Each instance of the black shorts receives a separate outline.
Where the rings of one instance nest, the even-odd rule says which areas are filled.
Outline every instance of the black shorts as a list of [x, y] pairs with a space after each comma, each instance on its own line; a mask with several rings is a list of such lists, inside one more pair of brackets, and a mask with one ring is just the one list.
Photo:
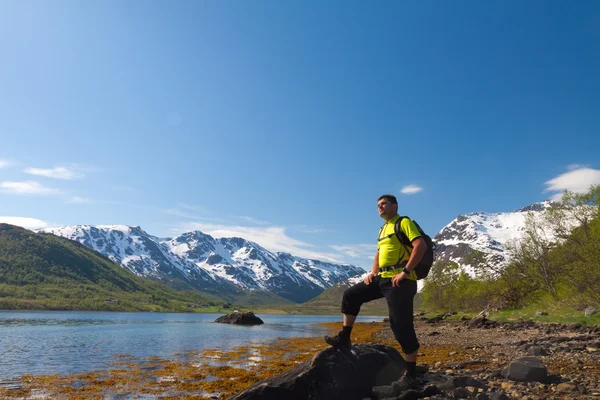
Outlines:
[[349, 288], [344, 292], [341, 309], [341, 313], [357, 316], [362, 305], [367, 302], [385, 297], [388, 306], [391, 329], [402, 348], [405, 354], [410, 354], [416, 351], [419, 347], [419, 345], [414, 328], [413, 317], [413, 307], [414, 297], [417, 291], [417, 282], [413, 280], [405, 279], [401, 281], [399, 287], [393, 287], [391, 283], [391, 278], [383, 278], [379, 275], [374, 277], [370, 285], [366, 285], [363, 281]]

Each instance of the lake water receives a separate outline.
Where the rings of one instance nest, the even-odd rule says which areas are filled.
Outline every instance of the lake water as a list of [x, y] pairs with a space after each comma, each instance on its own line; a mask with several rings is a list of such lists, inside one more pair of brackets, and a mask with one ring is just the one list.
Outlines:
[[[206, 348], [219, 348], [223, 350], [253, 342], [263, 342], [281, 337], [306, 337], [323, 335], [326, 330], [314, 324], [321, 322], [340, 321], [342, 316], [283, 315], [257, 315], [265, 322], [261, 326], [240, 326], [213, 322], [220, 314], [143, 313], [31, 311], [0, 311], [0, 381], [17, 377], [27, 373], [36, 375], [61, 374], [103, 370], [110, 367], [119, 355], [129, 355], [128, 361], [139, 361], [155, 356], [166, 359], [173, 358], [176, 354], [197, 353]], [[384, 317], [373, 317], [359, 316], [358, 321], [381, 321]]]

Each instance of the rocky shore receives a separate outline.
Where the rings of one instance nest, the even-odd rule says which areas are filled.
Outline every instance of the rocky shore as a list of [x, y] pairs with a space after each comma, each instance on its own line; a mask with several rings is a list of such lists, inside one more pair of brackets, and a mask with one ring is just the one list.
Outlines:
[[254, 384], [233, 398], [241, 400], [268, 400], [282, 398], [365, 400], [418, 399], [538, 400], [549, 399], [587, 399], [600, 398], [600, 327], [589, 327], [580, 325], [540, 324], [525, 321], [521, 322], [499, 323], [481, 317], [468, 321], [446, 321], [442, 318], [420, 318], [416, 323], [421, 342], [418, 383], [412, 390], [397, 391], [392, 383], [404, 370], [404, 359], [391, 344], [395, 343], [391, 330], [385, 325], [370, 339], [371, 343], [354, 344], [350, 351], [327, 348], [316, 353], [308, 360], [284, 373]]
[[[417, 318], [416, 327], [421, 344], [419, 365], [425, 360], [429, 374], [439, 374], [452, 381], [459, 377], [471, 378], [479, 384], [468, 388], [453, 388], [457, 391], [431, 398], [458, 398], [499, 399], [503, 398], [527, 400], [558, 399], [587, 399], [600, 398], [600, 327], [577, 324], [536, 323], [529, 321], [500, 323], [482, 318], [466, 321], [446, 321], [441, 318]], [[535, 357], [546, 369], [546, 376], [540, 379], [517, 380], [506, 371], [512, 363], [525, 357]], [[391, 329], [382, 329], [373, 339], [388, 343], [394, 340]]]
[[[481, 318], [462, 321], [448, 321], [444, 317], [430, 318], [418, 317], [415, 322], [421, 345], [417, 367], [419, 384], [415, 389], [400, 393], [395, 391], [392, 383], [403, 373], [405, 363], [387, 322], [357, 323], [352, 333], [353, 345], [351, 352], [342, 352], [327, 346], [321, 337], [282, 338], [264, 343], [254, 343], [226, 350], [216, 348], [176, 355], [165, 359], [155, 357], [137, 362], [125, 355], [120, 355], [108, 370], [78, 374], [38, 376], [27, 375], [9, 382], [0, 383], [0, 399], [73, 399], [140, 398], [251, 399], [324, 399], [328, 400], [433, 399], [509, 399], [528, 400], [559, 399], [600, 399], [600, 328], [577, 325], [541, 324], [524, 321], [505, 323], [498, 323]], [[341, 322], [321, 323], [327, 334], [336, 334]]]

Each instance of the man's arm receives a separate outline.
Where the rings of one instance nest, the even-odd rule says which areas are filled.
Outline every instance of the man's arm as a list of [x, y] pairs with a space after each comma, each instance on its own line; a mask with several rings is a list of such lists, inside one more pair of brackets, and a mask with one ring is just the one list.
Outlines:
[[421, 260], [427, 249], [427, 245], [425, 240], [421, 237], [415, 239], [412, 243], [413, 247], [413, 251], [411, 252], [410, 257], [405, 267], [408, 271], [413, 271]]
[[[421, 236], [412, 241], [413, 251], [411, 252], [410, 257], [405, 267], [409, 272], [413, 271], [414, 269], [421, 260], [427, 249], [427, 245], [425, 241]], [[392, 278], [392, 286], [399, 286], [400, 281], [406, 278], [410, 275], [404, 272], [401, 272]]]
[[368, 285], [372, 282], [373, 277], [377, 275], [378, 274], [379, 264], [379, 253], [378, 250], [374, 258], [372, 269], [371, 273], [366, 276], [364, 280], [364, 283]]

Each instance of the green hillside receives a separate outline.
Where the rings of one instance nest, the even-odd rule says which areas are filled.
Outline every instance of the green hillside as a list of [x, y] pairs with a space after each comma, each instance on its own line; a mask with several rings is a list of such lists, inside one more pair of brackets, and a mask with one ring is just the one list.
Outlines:
[[40, 309], [85, 310], [158, 311], [217, 311], [224, 308], [224, 302], [215, 296], [190, 290], [178, 292], [162, 284], [136, 275], [114, 263], [104, 256], [76, 242], [49, 234], [36, 233], [22, 228], [6, 224], [0, 224], [0, 309]]
[[[436, 311], [462, 311], [478, 312], [485, 308], [509, 310], [543, 310], [553, 313], [563, 313], [569, 310], [581, 313], [588, 307], [600, 308], [600, 186], [592, 186], [587, 194], [565, 193], [561, 201], [545, 212], [543, 223], [531, 218], [526, 219], [524, 239], [511, 247], [511, 262], [501, 270], [487, 263], [486, 259], [476, 252], [470, 255], [470, 263], [476, 270], [475, 278], [459, 271], [458, 264], [451, 262], [435, 263], [421, 293], [425, 309]], [[572, 230], [568, 229], [575, 220], [577, 227]]]
[[[342, 283], [334, 286], [326, 290], [316, 297], [303, 304], [301, 309], [306, 310], [306, 313], [325, 314], [339, 314], [344, 291], [350, 286]], [[384, 299], [380, 299], [364, 304], [361, 308], [360, 315], [387, 315], [388, 313], [387, 304]]]

